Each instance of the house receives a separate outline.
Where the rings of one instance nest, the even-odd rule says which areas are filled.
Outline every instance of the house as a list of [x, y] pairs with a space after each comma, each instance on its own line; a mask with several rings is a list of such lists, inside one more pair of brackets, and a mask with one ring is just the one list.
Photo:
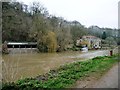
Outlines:
[[101, 39], [97, 37], [89, 35], [90, 36], [83, 36], [79, 39], [76, 41], [76, 46], [87, 46], [89, 50], [90, 49], [96, 49], [101, 48]]

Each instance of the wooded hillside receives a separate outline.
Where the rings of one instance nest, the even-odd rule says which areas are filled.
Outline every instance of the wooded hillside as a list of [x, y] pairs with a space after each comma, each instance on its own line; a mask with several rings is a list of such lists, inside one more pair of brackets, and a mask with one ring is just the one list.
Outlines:
[[49, 14], [49, 13], [46, 8], [41, 5], [41, 4], [37, 2], [32, 2], [34, 3], [30, 6], [17, 2], [3, 2], [2, 5], [2, 41], [23, 42], [34, 42], [34, 41], [38, 43], [38, 49], [42, 52], [48, 52], [61, 51], [65, 50], [66, 46], [70, 44], [72, 44], [74, 45], [77, 39], [78, 39], [84, 35], [92, 35], [102, 38], [103, 32], [107, 33], [106, 34], [106, 37], [113, 37], [119, 44], [118, 34], [118, 30], [116, 29], [104, 28], [100, 28], [97, 26], [92, 26], [88, 28], [83, 25], [77, 21], [68, 21], [61, 17], [57, 17]]

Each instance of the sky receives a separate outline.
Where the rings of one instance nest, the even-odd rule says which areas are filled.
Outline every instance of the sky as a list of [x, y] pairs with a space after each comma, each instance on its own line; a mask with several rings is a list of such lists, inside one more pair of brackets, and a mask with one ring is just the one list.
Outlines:
[[66, 20], [71, 21], [76, 20], [78, 21], [83, 25], [87, 27], [94, 25], [96, 25], [102, 28], [103, 27], [114, 28], [118, 28], [118, 3], [120, 0], [17, 0], [24, 3], [28, 5], [29, 5], [33, 2], [35, 1], [39, 2], [45, 7], [46, 7], [50, 14], [53, 15], [57, 16], [62, 17]]

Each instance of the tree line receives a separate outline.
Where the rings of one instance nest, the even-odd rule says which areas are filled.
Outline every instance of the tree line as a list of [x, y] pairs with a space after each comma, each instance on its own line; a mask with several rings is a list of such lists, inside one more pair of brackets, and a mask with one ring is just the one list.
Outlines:
[[[92, 26], [88, 28], [83, 25], [77, 21], [76, 20], [72, 21], [68, 21], [61, 17], [54, 16], [49, 14], [48, 10], [38, 2], [33, 2], [32, 5], [28, 6], [22, 3], [18, 2], [14, 2], [10, 1], [12, 2], [2, 2], [2, 41], [21, 42], [37, 42], [37, 46], [40, 52], [51, 52], [62, 51], [66, 50], [67, 46], [73, 44], [73, 47], [75, 44], [77, 39], [78, 39], [84, 35], [93, 35], [98, 37], [104, 39], [109, 36], [112, 37], [118, 41], [116, 38], [116, 33], [115, 36], [111, 36], [114, 35], [110, 33], [112, 33], [113, 29], [100, 28], [96, 26]], [[109, 31], [109, 35], [108, 33], [107, 31]], [[118, 30], [113, 30], [115, 31], [117, 31]]]

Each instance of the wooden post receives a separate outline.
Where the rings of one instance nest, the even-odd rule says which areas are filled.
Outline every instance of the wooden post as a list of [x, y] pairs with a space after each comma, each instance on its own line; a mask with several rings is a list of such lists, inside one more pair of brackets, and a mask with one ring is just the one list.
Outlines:
[[14, 46], [13, 44], [13, 48], [14, 50]]

